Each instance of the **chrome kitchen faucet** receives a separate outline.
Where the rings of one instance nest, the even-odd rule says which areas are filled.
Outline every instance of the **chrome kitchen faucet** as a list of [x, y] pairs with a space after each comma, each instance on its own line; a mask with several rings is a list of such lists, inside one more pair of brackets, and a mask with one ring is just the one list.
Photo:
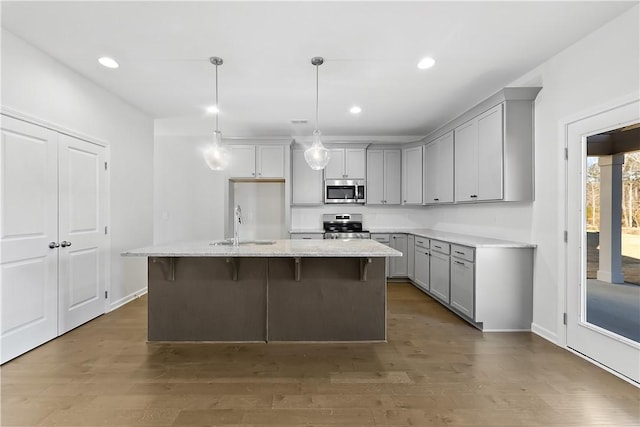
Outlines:
[[234, 248], [239, 246], [239, 227], [241, 223], [242, 225], [242, 211], [240, 205], [237, 205], [235, 209], [234, 210], [234, 231], [233, 244]]

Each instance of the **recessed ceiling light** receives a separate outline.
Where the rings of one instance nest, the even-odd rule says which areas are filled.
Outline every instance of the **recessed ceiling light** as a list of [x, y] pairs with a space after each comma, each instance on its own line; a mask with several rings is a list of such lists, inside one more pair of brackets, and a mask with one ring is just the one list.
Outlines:
[[435, 63], [434, 59], [430, 57], [426, 57], [421, 59], [417, 65], [418, 69], [427, 69], [433, 67]]
[[102, 65], [108, 68], [112, 68], [114, 69], [119, 67], [119, 64], [113, 59], [109, 57], [102, 57], [98, 59], [98, 62]]
[[362, 110], [361, 107], [357, 106], [352, 106], [349, 111], [353, 114], [357, 114], [361, 113]]
[[206, 110], [208, 113], [215, 114], [219, 113], [219, 110], [217, 106], [215, 105], [211, 106], [208, 106]]

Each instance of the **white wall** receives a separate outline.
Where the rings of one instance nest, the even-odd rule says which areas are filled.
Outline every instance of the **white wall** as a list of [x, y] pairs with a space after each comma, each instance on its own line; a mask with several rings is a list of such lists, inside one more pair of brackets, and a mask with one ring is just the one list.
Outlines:
[[208, 142], [206, 137], [186, 136], [155, 136], [154, 164], [155, 201], [154, 216], [154, 243], [158, 244], [178, 241], [212, 239], [223, 239], [225, 218], [225, 184], [227, 180], [224, 171], [212, 171], [207, 167], [201, 152]]
[[70, 130], [107, 142], [110, 148], [110, 171], [111, 198], [110, 213], [111, 255], [111, 286], [110, 301], [113, 308], [146, 289], [146, 259], [123, 259], [119, 254], [124, 250], [147, 245], [152, 243], [153, 194], [153, 122], [151, 118], [24, 41], [2, 29], [1, 102], [2, 106]]

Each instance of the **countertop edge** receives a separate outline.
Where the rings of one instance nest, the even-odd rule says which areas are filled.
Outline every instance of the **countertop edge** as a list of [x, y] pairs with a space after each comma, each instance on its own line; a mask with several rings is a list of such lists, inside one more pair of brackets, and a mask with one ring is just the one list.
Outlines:
[[472, 235], [464, 235], [457, 233], [426, 229], [395, 229], [384, 228], [380, 229], [370, 229], [370, 234], [390, 234], [394, 233], [401, 234], [410, 234], [435, 240], [439, 240], [458, 245], [476, 248], [508, 248], [533, 249], [537, 248], [537, 244], [522, 242], [512, 241]]

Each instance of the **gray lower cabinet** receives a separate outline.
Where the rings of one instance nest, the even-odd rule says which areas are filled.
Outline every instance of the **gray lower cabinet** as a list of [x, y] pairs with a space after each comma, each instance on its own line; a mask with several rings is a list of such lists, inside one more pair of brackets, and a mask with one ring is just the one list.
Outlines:
[[452, 311], [483, 331], [514, 331], [531, 330], [533, 291], [533, 247], [523, 246], [485, 246], [469, 247], [414, 235], [414, 277], [411, 282]]
[[387, 258], [386, 264], [387, 278], [404, 278], [408, 277], [407, 242], [407, 234], [402, 234], [372, 233], [370, 238], [390, 247], [402, 252], [403, 256], [399, 257]]
[[407, 260], [407, 277], [412, 280], [414, 280], [415, 274], [415, 235], [407, 235], [407, 252], [406, 256]]
[[394, 257], [390, 259], [389, 264], [390, 269], [389, 274], [389, 278], [394, 278], [407, 277], [408, 273], [408, 267], [407, 254], [408, 250], [407, 245], [407, 234], [391, 234], [390, 246], [399, 251], [404, 255], [401, 257]]
[[451, 290], [450, 307], [457, 312], [471, 320], [475, 320], [475, 248], [452, 244], [451, 249]]
[[470, 320], [474, 320], [474, 277], [475, 263], [454, 257], [451, 257], [451, 282], [450, 304], [452, 308]]
[[414, 283], [423, 290], [427, 292], [431, 289], [429, 283], [430, 279], [430, 265], [429, 240], [424, 238], [417, 238], [416, 236], [414, 251]]
[[431, 255], [430, 276], [430, 293], [443, 302], [448, 304], [450, 299], [450, 259], [449, 255], [438, 252], [434, 250], [432, 245]]

